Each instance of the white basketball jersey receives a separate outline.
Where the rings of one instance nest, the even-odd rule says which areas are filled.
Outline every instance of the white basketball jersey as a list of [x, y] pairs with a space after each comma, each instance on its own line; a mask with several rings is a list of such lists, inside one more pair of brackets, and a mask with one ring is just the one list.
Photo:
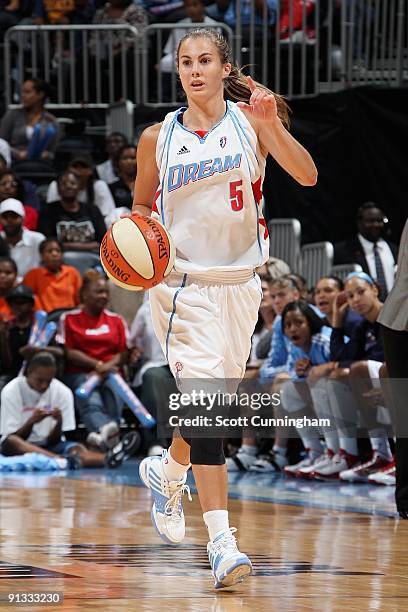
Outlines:
[[185, 108], [168, 114], [165, 118], [157, 140], [156, 157], [159, 172], [160, 184], [153, 206], [153, 211], [168, 230], [176, 246], [175, 271], [182, 273], [215, 274], [226, 277], [232, 269], [236, 272], [252, 270], [266, 261], [269, 254], [269, 240], [265, 221], [262, 215], [262, 185], [264, 177], [266, 159], [262, 156], [255, 132], [242, 111], [233, 102], [227, 102], [226, 112], [221, 121], [202, 137], [183, 126], [179, 119]]

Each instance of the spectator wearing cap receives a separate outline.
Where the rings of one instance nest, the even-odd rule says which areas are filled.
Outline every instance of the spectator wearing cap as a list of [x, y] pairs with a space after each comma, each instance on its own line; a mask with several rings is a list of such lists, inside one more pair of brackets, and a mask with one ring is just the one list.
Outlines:
[[118, 168], [118, 160], [119, 154], [123, 147], [128, 144], [127, 139], [124, 134], [118, 132], [114, 132], [106, 137], [105, 151], [108, 155], [108, 159], [102, 163], [96, 166], [96, 172], [99, 178], [100, 179], [109, 185], [118, 180], [118, 176], [117, 172]]
[[19, 277], [23, 277], [31, 268], [40, 266], [39, 244], [46, 238], [42, 233], [27, 229], [23, 225], [25, 214], [24, 205], [18, 200], [13, 198], [9, 198], [0, 203], [0, 221], [4, 227], [1, 235], [5, 240], [9, 248], [10, 255], [16, 263]]
[[[19, 373], [24, 359], [32, 353], [27, 346], [29, 337], [34, 319], [34, 313], [38, 308], [35, 297], [31, 288], [23, 285], [19, 285], [9, 290], [6, 296], [6, 300], [9, 308], [9, 316], [0, 318], [0, 389]], [[62, 350], [56, 349], [58, 354], [62, 357]]]
[[[79, 202], [97, 206], [106, 220], [116, 207], [111, 193], [106, 183], [102, 180], [95, 178], [95, 172], [92, 157], [83, 154], [72, 159], [68, 166], [67, 170], [73, 173], [76, 177], [79, 183], [79, 189], [78, 198]], [[48, 204], [60, 200], [57, 181], [52, 181], [48, 188], [46, 200]]]
[[[60, 201], [45, 205], [40, 214], [39, 225], [40, 230], [48, 237], [56, 236], [66, 250], [87, 251], [97, 252], [106, 230], [105, 222], [99, 208], [91, 204], [86, 204], [79, 201], [78, 196], [80, 189], [79, 182], [75, 174], [70, 171], [65, 171], [58, 179], [58, 190]], [[39, 261], [36, 266], [30, 266], [31, 268], [39, 266]]]
[[45, 101], [49, 94], [49, 85], [41, 79], [32, 78], [24, 81], [21, 91], [22, 108], [8, 110], [0, 122], [0, 137], [8, 142], [11, 148], [12, 158], [15, 161], [34, 159], [48, 160], [53, 158], [59, 135], [59, 130], [56, 117], [45, 110]]
[[[74, 267], [63, 264], [63, 247], [57, 238], [50, 238], [45, 240], [41, 243], [39, 248], [41, 256], [42, 266], [29, 271], [24, 278], [23, 283], [32, 289], [37, 296], [40, 307], [48, 313], [58, 309], [68, 309], [76, 307], [79, 303], [79, 293], [82, 283], [82, 279], [80, 274]], [[0, 275], [1, 273], [1, 258], [0, 260]]]

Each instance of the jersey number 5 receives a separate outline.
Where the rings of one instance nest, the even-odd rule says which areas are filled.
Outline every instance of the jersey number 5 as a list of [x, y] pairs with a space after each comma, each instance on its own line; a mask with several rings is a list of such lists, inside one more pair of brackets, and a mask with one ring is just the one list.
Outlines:
[[235, 181], [230, 182], [230, 199], [231, 209], [234, 211], [238, 211], [242, 210], [243, 206], [243, 193], [241, 189], [238, 188], [242, 186], [242, 178], [241, 180]]

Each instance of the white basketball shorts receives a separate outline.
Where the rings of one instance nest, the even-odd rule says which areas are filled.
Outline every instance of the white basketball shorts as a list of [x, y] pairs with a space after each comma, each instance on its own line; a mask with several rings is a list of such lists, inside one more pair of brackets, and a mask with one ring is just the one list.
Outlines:
[[[258, 312], [262, 296], [260, 280], [257, 275], [236, 284], [202, 281], [185, 274], [172, 273], [165, 281], [150, 290], [150, 302], [154, 329], [175, 379], [180, 388], [182, 379], [232, 379], [239, 380], [243, 378], [251, 346], [251, 339], [258, 317]], [[245, 279], [249, 278], [246, 272]]]

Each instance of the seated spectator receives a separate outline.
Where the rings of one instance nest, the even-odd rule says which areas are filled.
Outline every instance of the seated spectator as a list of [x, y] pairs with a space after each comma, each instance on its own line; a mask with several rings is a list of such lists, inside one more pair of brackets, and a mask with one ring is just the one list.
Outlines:
[[73, 391], [85, 382], [90, 375], [97, 374], [101, 377], [101, 383], [87, 399], [75, 397], [80, 417], [89, 434], [87, 439], [89, 444], [101, 449], [114, 446], [119, 438], [119, 425], [123, 408], [123, 403], [111, 386], [105, 375], [116, 371], [126, 362], [128, 354], [127, 345], [127, 325], [119, 315], [107, 311], [108, 293], [106, 279], [95, 271], [89, 271], [84, 276], [81, 292], [81, 309], [65, 313], [61, 317], [57, 341], [65, 347], [66, 359], [66, 370], [65, 381]]
[[[38, 210], [40, 207], [40, 203], [38, 197], [35, 192], [35, 188], [33, 184], [28, 181], [22, 181], [15, 173], [10, 170], [3, 171], [0, 171], [0, 203], [9, 198], [17, 199], [23, 203], [25, 214], [23, 223], [25, 228], [36, 231], [38, 223]], [[32, 199], [34, 196], [34, 207], [28, 202], [29, 198], [26, 189], [26, 183], [29, 183], [30, 195]]]
[[[188, 30], [184, 28], [177, 29], [176, 27], [171, 32], [163, 50], [163, 56], [160, 61], [160, 68], [161, 72], [165, 73], [174, 74], [176, 67], [176, 53], [179, 43]], [[205, 10], [205, 3], [201, 0], [184, 0], [184, 6], [187, 17], [178, 22], [181, 24], [195, 24], [197, 23], [210, 25], [213, 24], [217, 24], [217, 22], [206, 15]]]
[[362, 266], [363, 271], [370, 275], [378, 284], [380, 288], [380, 297], [384, 300], [393, 286], [398, 247], [384, 239], [384, 235], [387, 219], [381, 208], [375, 202], [367, 202], [358, 209], [357, 218], [357, 232], [348, 240], [334, 244], [334, 264], [356, 263]]
[[[392, 467], [392, 456], [384, 425], [377, 421], [377, 411], [367, 399], [367, 393], [380, 385], [379, 380], [380, 370], [384, 361], [384, 353], [380, 325], [377, 320], [383, 305], [378, 296], [378, 290], [372, 278], [363, 272], [356, 272], [348, 276], [345, 285], [345, 295], [347, 302], [339, 308], [334, 319], [331, 350], [341, 356], [343, 368], [333, 371], [330, 378], [334, 380], [335, 404], [339, 423], [346, 425], [344, 434], [350, 439], [356, 439], [358, 418], [358, 413], [367, 427], [373, 454], [372, 458], [361, 466], [339, 472], [341, 479], [352, 482], [367, 482], [370, 475], [384, 468]], [[349, 339], [345, 338], [341, 328], [346, 304], [363, 317], [361, 323], [355, 327], [354, 332]], [[357, 447], [355, 443], [354, 450], [357, 455]]]
[[[333, 330], [325, 325], [323, 321], [306, 301], [298, 300], [286, 305], [282, 313], [281, 323], [283, 332], [290, 342], [290, 351], [286, 369], [291, 379], [283, 385], [281, 396], [282, 407], [291, 417], [310, 416], [314, 415], [313, 403], [307, 383], [307, 379], [312, 368], [329, 362], [331, 357], [330, 350], [330, 337]], [[296, 429], [308, 455], [298, 463], [284, 468], [284, 473], [290, 475], [305, 476], [305, 471], [315, 464], [323, 456], [323, 448], [320, 441], [320, 431], [312, 425], [306, 425]], [[301, 382], [305, 384], [294, 384]]]
[[[144, 302], [136, 314], [130, 330], [130, 344], [132, 348], [130, 362], [138, 366], [133, 383], [134, 387], [140, 388], [139, 396], [142, 403], [157, 420], [158, 411], [166, 406], [166, 402], [170, 393], [177, 393], [177, 388], [166, 359], [153, 329], [148, 293], [146, 293]], [[157, 427], [150, 429], [142, 429], [143, 451], [149, 456], [160, 455], [167, 442], [158, 438]]]
[[[32, 349], [26, 350], [34, 318], [35, 311], [38, 307], [35, 302], [35, 297], [31, 289], [23, 285], [18, 285], [10, 290], [6, 297], [9, 313], [1, 318], [0, 323], [0, 372], [1, 388], [8, 382], [18, 375], [21, 369], [24, 359], [35, 353]], [[55, 355], [62, 356], [62, 352], [57, 350]]]
[[133, 193], [137, 170], [136, 161], [136, 156], [137, 148], [131, 145], [127, 145], [119, 151], [117, 171], [118, 175], [118, 180], [109, 185], [109, 187], [117, 208], [124, 207], [131, 210], [133, 201]]
[[6, 296], [16, 283], [17, 275], [17, 267], [15, 261], [11, 258], [7, 256], [2, 256], [0, 259], [0, 314], [7, 319], [11, 316], [12, 312], [9, 304], [6, 299]]
[[[274, 24], [276, 20], [276, 12], [277, 0], [257, 0], [255, 3], [255, 26], [262, 26], [264, 18], [265, 2], [266, 4], [266, 8], [267, 22], [270, 26]], [[236, 24], [236, 2], [229, 0], [216, 0], [217, 7], [221, 14], [223, 19], [230, 27], [235, 28]], [[241, 10], [241, 24], [244, 28], [250, 26], [252, 17], [252, 4], [246, 0], [240, 0]]]
[[118, 180], [118, 162], [119, 154], [124, 146], [128, 144], [125, 135], [119, 132], [113, 132], [107, 136], [106, 140], [105, 149], [108, 155], [108, 159], [104, 162], [96, 166], [96, 172], [99, 178], [100, 179], [109, 185], [117, 180]]
[[[128, 24], [137, 29], [140, 34], [144, 29], [148, 24], [148, 17], [146, 11], [142, 6], [134, 4], [129, 0], [112, 0], [96, 11], [93, 21], [94, 24]], [[98, 45], [98, 50], [99, 56], [102, 60], [107, 58], [110, 49], [107, 37], [105, 41], [103, 33], [97, 38], [93, 32], [90, 39], [90, 48], [91, 54], [96, 55], [96, 45]], [[111, 32], [112, 39], [111, 40], [113, 56], [117, 56], [120, 52], [122, 43], [122, 38], [119, 33]], [[134, 37], [128, 37], [128, 46], [131, 47], [134, 43]]]
[[26, 375], [15, 378], [3, 388], [1, 395], [1, 417], [0, 432], [2, 436], [1, 443], [1, 453], [7, 456], [20, 455], [33, 452], [56, 458], [61, 469], [77, 469], [81, 467], [101, 467], [105, 465], [115, 467], [121, 464], [124, 456], [123, 448], [117, 448], [105, 455], [101, 453], [90, 451], [77, 442], [66, 441], [64, 433], [73, 431], [76, 429], [73, 392], [56, 378], [56, 362], [53, 356], [45, 352], [40, 352], [31, 359], [27, 367]]
[[[31, 287], [34, 293], [37, 295], [40, 308], [48, 313], [58, 309], [68, 309], [76, 307], [79, 303], [79, 293], [82, 283], [82, 279], [80, 274], [74, 267], [63, 264], [63, 247], [57, 238], [50, 238], [45, 240], [41, 243], [39, 248], [41, 256], [42, 266], [31, 270], [25, 276], [23, 281], [24, 285]], [[1, 272], [1, 261], [0, 263], [0, 274]]]
[[32, 15], [34, 19], [34, 23], [37, 25], [49, 24], [53, 25], [58, 24], [65, 24], [69, 23], [68, 14], [75, 10], [75, 0], [64, 0], [62, 3], [61, 0], [36, 0], [35, 3]]
[[[72, 172], [76, 177], [79, 183], [78, 201], [85, 204], [94, 205], [98, 207], [104, 218], [106, 220], [116, 207], [110, 191], [105, 182], [94, 177], [93, 159], [85, 154], [72, 159], [67, 168], [67, 172]], [[48, 188], [46, 202], [50, 203], [58, 201], [60, 197], [58, 189], [57, 181], [52, 181]]]
[[7, 29], [14, 26], [18, 24], [21, 18], [20, 11], [20, 0], [1, 0], [0, 5], [0, 43], [3, 43], [5, 33]]
[[24, 206], [20, 201], [13, 198], [9, 198], [2, 201], [0, 205], [0, 221], [3, 226], [3, 230], [0, 234], [5, 240], [9, 248], [10, 255], [16, 263], [18, 271], [19, 278], [22, 278], [31, 268], [39, 266], [40, 262], [39, 245], [46, 237], [41, 233], [27, 229], [23, 225], [25, 214]]
[[59, 135], [59, 130], [56, 118], [45, 110], [45, 102], [49, 92], [49, 87], [47, 83], [39, 79], [27, 79], [22, 86], [21, 94], [22, 108], [8, 110], [0, 122], [0, 136], [10, 144], [13, 161], [30, 160], [48, 160], [53, 158]]
[[141, 0], [141, 4], [147, 12], [151, 22], [168, 23], [176, 22], [181, 19], [185, 18], [186, 14], [183, 5], [183, 0]]
[[[89, 251], [97, 252], [106, 230], [105, 222], [99, 208], [91, 204], [81, 203], [78, 199], [80, 187], [77, 177], [71, 171], [65, 171], [57, 180], [60, 201], [47, 204], [40, 213], [39, 226], [40, 230], [44, 232], [47, 237], [56, 236], [63, 245], [64, 250]], [[31, 264], [30, 268], [40, 266]]]
[[[299, 299], [299, 291], [295, 282], [286, 276], [282, 276], [269, 281], [269, 293], [267, 299], [274, 312], [275, 316], [271, 328], [271, 335], [267, 355], [258, 372], [260, 384], [277, 384], [272, 388], [272, 392], [278, 392], [283, 381], [289, 378], [287, 362], [289, 358], [289, 342], [283, 333], [281, 322], [281, 314], [286, 304]], [[271, 472], [278, 471], [287, 464], [286, 454], [287, 450], [287, 441], [282, 435], [281, 429], [277, 428], [274, 445], [272, 451], [258, 455], [254, 440], [245, 439], [235, 455], [227, 459], [227, 465], [228, 471], [247, 470], [262, 472]]]

